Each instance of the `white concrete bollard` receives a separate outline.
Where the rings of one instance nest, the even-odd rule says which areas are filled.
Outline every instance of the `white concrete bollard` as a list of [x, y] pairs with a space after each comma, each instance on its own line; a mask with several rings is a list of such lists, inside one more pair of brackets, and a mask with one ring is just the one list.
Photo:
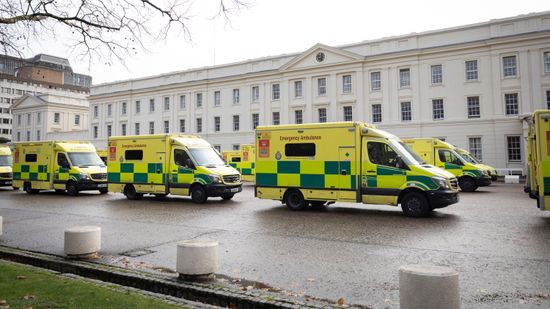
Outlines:
[[517, 175], [506, 175], [504, 179], [506, 184], [518, 184], [519, 182], [519, 178], [521, 178]]
[[417, 264], [419, 265], [408, 265], [400, 267], [399, 272], [399, 282], [400, 304], [400, 309], [438, 309], [442, 308], [451, 309], [456, 309], [460, 308], [460, 298], [458, 272], [448, 267]]
[[176, 269], [180, 276], [204, 276], [214, 274], [218, 268], [218, 242], [214, 240], [185, 240], [177, 244], [177, 254]]
[[97, 226], [76, 226], [65, 229], [64, 248], [65, 254], [70, 257], [77, 258], [85, 258], [98, 252], [101, 248], [101, 228]]
[[4, 217], [0, 216], [0, 237], [3, 233], [3, 218]]

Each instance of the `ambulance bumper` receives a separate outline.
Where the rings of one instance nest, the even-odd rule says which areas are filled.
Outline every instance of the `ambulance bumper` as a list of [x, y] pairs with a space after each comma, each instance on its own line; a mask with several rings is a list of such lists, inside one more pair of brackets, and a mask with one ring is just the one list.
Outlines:
[[433, 191], [427, 191], [429, 201], [432, 208], [442, 208], [455, 203], [459, 202], [458, 192], [451, 190], [435, 190]]
[[0, 186], [11, 186], [12, 184], [12, 180], [10, 179], [0, 179]]
[[491, 183], [491, 177], [489, 176], [483, 176], [479, 177], [475, 177], [476, 185], [480, 187], [485, 186], [489, 186]]
[[107, 189], [107, 182], [97, 182], [89, 180], [82, 180], [84, 181], [80, 181], [77, 183], [77, 187], [78, 191], [98, 190], [101, 189]]
[[227, 194], [234, 194], [238, 193], [242, 191], [242, 187], [241, 185], [233, 186], [229, 186], [222, 184], [212, 184], [206, 186], [206, 189], [208, 197], [218, 197]]

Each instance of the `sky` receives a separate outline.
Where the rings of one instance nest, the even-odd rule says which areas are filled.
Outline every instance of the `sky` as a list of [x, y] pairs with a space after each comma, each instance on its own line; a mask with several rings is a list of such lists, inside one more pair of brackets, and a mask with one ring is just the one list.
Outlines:
[[453, 27], [535, 12], [550, 11], [550, 2], [546, 0], [498, 1], [489, 0], [435, 1], [406, 1], [388, 0], [384, 1], [352, 0], [324, 1], [316, 0], [245, 0], [253, 3], [250, 7], [231, 16], [231, 27], [221, 18], [212, 18], [215, 14], [214, 0], [194, 0], [188, 27], [191, 32], [191, 41], [185, 40], [182, 36], [172, 35], [166, 42], [158, 43], [148, 46], [149, 50], [126, 60], [126, 66], [116, 63], [109, 66], [98, 61], [90, 65], [75, 58], [61, 42], [52, 42], [33, 49], [33, 53], [47, 53], [68, 58], [75, 72], [92, 75], [94, 84], [130, 79], [188, 69], [247, 60], [257, 58], [305, 51], [317, 43], [335, 46], [405, 34]]

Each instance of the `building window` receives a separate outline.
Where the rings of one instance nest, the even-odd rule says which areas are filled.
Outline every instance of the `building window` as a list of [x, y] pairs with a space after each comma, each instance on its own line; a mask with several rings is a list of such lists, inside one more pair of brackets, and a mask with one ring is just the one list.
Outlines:
[[346, 75], [342, 76], [342, 85], [343, 93], [351, 93], [352, 91], [352, 76], [350, 75]]
[[252, 89], [252, 101], [255, 102], [259, 102], [259, 86], [253, 86]]
[[544, 52], [543, 56], [544, 68], [544, 72], [545, 74], [549, 74], [550, 72], [550, 52]]
[[127, 132], [126, 131], [127, 126], [124, 122], [122, 125], [121, 123], [121, 134], [122, 136], [126, 136]]
[[182, 110], [186, 108], [186, 96], [184, 95], [180, 95], [180, 109]]
[[155, 132], [155, 125], [154, 121], [150, 121], [152, 122], [149, 122], [149, 134], [154, 134]]
[[470, 137], [469, 140], [469, 150], [470, 154], [479, 161], [481, 162], [482, 160], [482, 150], [481, 137]]
[[297, 98], [301, 98], [303, 95], [303, 84], [301, 80], [299, 81], [294, 81], [294, 97]]
[[107, 125], [107, 137], [110, 137], [112, 134], [112, 127], [111, 125]]
[[219, 153], [221, 153], [221, 146], [219, 144], [215, 144], [214, 146], [213, 144], [213, 148]]
[[98, 126], [94, 126], [93, 129], [93, 138], [96, 139], [98, 138]]
[[26, 141], [30, 141], [31, 139], [31, 132], [30, 131], [26, 131]]
[[170, 133], [170, 129], [169, 122], [170, 121], [166, 120], [164, 122], [164, 133]]
[[303, 122], [303, 114], [302, 110], [295, 110], [295, 124], [302, 124]]
[[140, 123], [135, 123], [135, 135], [140, 135]]
[[36, 132], [36, 140], [39, 141], [41, 140], [41, 132], [42, 131], [38, 130]]
[[507, 116], [510, 115], [518, 115], [519, 109], [518, 98], [518, 94], [516, 93], [508, 93], [510, 94], [505, 94], [505, 112]]
[[214, 130], [215, 132], [219, 132], [220, 130], [221, 124], [221, 120], [219, 116], [215, 116], [217, 117], [214, 117]]
[[344, 121], [352, 121], [353, 119], [353, 111], [352, 106], [344, 106], [343, 109], [343, 117]]
[[60, 113], [54, 113], [54, 122], [55, 124], [59, 124], [60, 122]]
[[400, 69], [399, 72], [400, 88], [410, 87], [410, 69], [408, 68], [404, 69]]
[[478, 80], [478, 65], [477, 60], [470, 60], [465, 62], [465, 66], [466, 78], [467, 81], [471, 81]]
[[521, 145], [520, 136], [507, 136], [507, 147], [508, 161], [511, 162], [521, 162]]
[[256, 129], [256, 128], [259, 124], [259, 114], [257, 113], [253, 113], [252, 116], [252, 129]]
[[381, 123], [382, 121], [382, 109], [381, 104], [372, 104], [371, 108], [372, 110], [372, 122], [375, 123]]
[[141, 109], [141, 104], [139, 103], [142, 103], [138, 100], [136, 100], [135, 103], [135, 113], [138, 114], [140, 113]]
[[21, 141], [21, 132], [17, 132], [17, 141]]
[[432, 106], [433, 120], [443, 120], [444, 118], [444, 106], [443, 99], [433, 99], [432, 102]]
[[326, 95], [326, 82], [327, 82], [326, 78], [318, 78], [317, 80], [318, 92], [318, 96], [322, 96]]
[[107, 107], [107, 116], [110, 117], [112, 116], [112, 104], [108, 104]]
[[240, 103], [240, 90], [238, 89], [233, 89], [233, 104], [236, 105]]
[[327, 122], [327, 112], [326, 108], [319, 108], [318, 111], [318, 118], [320, 123], [324, 123]]
[[507, 56], [502, 58], [503, 72], [503, 76], [506, 77], [515, 77], [517, 74], [517, 69], [516, 56]]
[[443, 80], [442, 79], [442, 65], [432, 65], [431, 68], [431, 79], [432, 85], [437, 85], [442, 84]]
[[97, 105], [95, 105], [93, 111], [94, 109], [94, 118], [98, 118], [99, 114], [99, 106]]
[[21, 122], [22, 116], [20, 113], [18, 116], [17, 114], [17, 125], [19, 125], [20, 127], [22, 120]]
[[401, 121], [411, 121], [412, 119], [412, 114], [411, 103], [410, 101], [400, 102], [401, 110]]
[[239, 131], [240, 127], [240, 122], [239, 115], [233, 115], [233, 131]]
[[377, 71], [378, 72], [371, 72], [371, 90], [373, 91], [377, 91], [381, 89], [381, 72]]
[[29, 114], [31, 113], [27, 114], [27, 125], [29, 126], [31, 123], [31, 114]]
[[221, 92], [219, 91], [215, 91], [214, 94], [214, 106], [220, 106], [221, 104]]
[[74, 125], [78, 126], [79, 124], [80, 126], [80, 115], [75, 115], [74, 120]]
[[280, 98], [280, 84], [273, 84], [272, 87], [272, 100], [279, 100]]
[[197, 133], [201, 133], [202, 131], [202, 118], [196, 118], [196, 131]]
[[122, 102], [121, 114], [124, 115], [126, 115], [127, 111], [127, 104], [126, 102]]
[[154, 99], [150, 99], [150, 112], [155, 112], [155, 101]]
[[280, 125], [280, 112], [273, 112], [272, 115], [272, 119], [273, 125]]
[[547, 90], [546, 93], [546, 101], [547, 109], [550, 109], [550, 90]]
[[202, 106], [203, 100], [202, 93], [197, 93], [196, 96], [196, 108], [201, 108]]
[[179, 127], [180, 129], [179, 128], [180, 133], [185, 133], [185, 119], [180, 119], [179, 123]]
[[232, 146], [232, 150], [234, 150], [235, 151], [240, 149], [240, 145], [238, 144], [233, 144]]
[[170, 98], [168, 97], [164, 97], [164, 111], [169, 111], [170, 109]]
[[480, 118], [480, 109], [479, 96], [473, 96], [471, 97], [467, 97], [467, 102], [468, 118]]

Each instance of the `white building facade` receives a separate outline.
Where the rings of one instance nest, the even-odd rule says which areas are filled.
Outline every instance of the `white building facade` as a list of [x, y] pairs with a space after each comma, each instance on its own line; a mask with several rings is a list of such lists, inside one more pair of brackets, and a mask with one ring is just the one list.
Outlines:
[[13, 123], [13, 135], [10, 139], [14, 142], [27, 141], [35, 141], [59, 139], [88, 139], [89, 135], [89, 124], [88, 120], [89, 114], [89, 105], [85, 94], [78, 95], [73, 93], [71, 96], [67, 96], [48, 94], [36, 95], [26, 95], [18, 99], [12, 107]]
[[401, 137], [438, 137], [467, 150], [485, 162], [500, 168], [523, 168], [525, 163], [524, 142], [525, 129], [520, 117], [537, 109], [546, 109], [550, 104], [550, 12], [543, 12], [453, 28], [368, 41], [337, 47], [318, 44], [303, 53], [256, 59], [238, 63], [196, 69], [92, 86], [90, 92], [90, 131], [92, 142], [104, 149], [109, 135], [133, 135], [168, 132], [182, 132], [201, 135], [221, 150], [236, 149], [241, 143], [253, 143], [253, 128], [258, 125], [342, 121], [363, 121], [372, 123]]

